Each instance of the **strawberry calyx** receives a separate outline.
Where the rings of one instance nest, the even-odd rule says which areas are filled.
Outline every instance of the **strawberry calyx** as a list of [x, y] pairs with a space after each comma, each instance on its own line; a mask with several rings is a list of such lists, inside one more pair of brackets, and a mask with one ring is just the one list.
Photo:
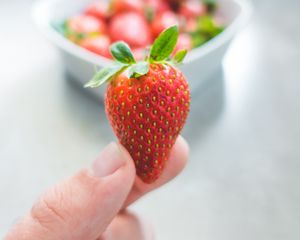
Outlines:
[[156, 39], [153, 44], [147, 57], [142, 61], [137, 62], [134, 57], [130, 48], [126, 42], [119, 41], [111, 45], [110, 51], [115, 61], [113, 65], [103, 68], [95, 74], [93, 78], [84, 86], [93, 88], [98, 87], [107, 82], [112, 80], [113, 78], [121, 73], [125, 72], [128, 78], [138, 78], [145, 75], [149, 72], [149, 65], [157, 63], [170, 65], [179, 64], [183, 61], [187, 53], [187, 49], [180, 50], [176, 52], [173, 58], [170, 57], [176, 45], [179, 35], [179, 31], [177, 26], [172, 26], [163, 31]]

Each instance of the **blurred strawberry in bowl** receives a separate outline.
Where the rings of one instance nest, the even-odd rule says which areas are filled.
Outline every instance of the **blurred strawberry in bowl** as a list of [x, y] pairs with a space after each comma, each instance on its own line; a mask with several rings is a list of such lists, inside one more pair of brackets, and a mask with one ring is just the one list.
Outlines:
[[145, 48], [141, 47], [139, 48], [133, 48], [132, 51], [133, 54], [135, 59], [138, 60], [144, 60], [147, 54], [147, 50]]
[[185, 33], [181, 33], [178, 38], [178, 40], [173, 52], [173, 56], [177, 51], [185, 49], [189, 51], [190, 50], [192, 49], [192, 39], [190, 35]]
[[109, 10], [109, 6], [108, 2], [104, 1], [99, 1], [92, 3], [86, 7], [85, 14], [88, 15], [95, 17], [99, 19], [104, 20], [108, 17], [109, 17], [110, 12]]
[[127, 42], [130, 46], [135, 47], [143, 47], [151, 44], [152, 38], [149, 26], [144, 16], [138, 13], [132, 12], [122, 13], [114, 16], [111, 20], [109, 27], [109, 33], [112, 41], [117, 41], [121, 40]]
[[[89, 53], [84, 49], [106, 56], [106, 51], [99, 50], [108, 43], [108, 37], [113, 44], [116, 41], [124, 39], [132, 49], [136, 58], [143, 59], [145, 54], [139, 49], [151, 44], [155, 37], [151, 30], [156, 30], [156, 35], [164, 28], [169, 25], [179, 23], [179, 34], [185, 34], [180, 39], [177, 48], [182, 48], [180, 44], [181, 40], [184, 46], [190, 46], [192, 41], [192, 48], [196, 48], [200, 47], [200, 49], [190, 51], [186, 65], [181, 67], [190, 78], [194, 79], [192, 83], [193, 87], [198, 86], [200, 81], [206, 78], [221, 65], [221, 61], [232, 39], [244, 23], [249, 21], [252, 6], [247, 4], [247, 0], [198, 0], [205, 5], [207, 12], [202, 16], [196, 16], [192, 10], [191, 17], [186, 15], [187, 10], [183, 6], [190, 6], [183, 0], [140, 0], [143, 4], [143, 12], [133, 10], [141, 8], [133, 8], [129, 11], [112, 11], [111, 0], [92, 0], [88, 1], [82, 0], [77, 1], [67, 0], [61, 1], [43, 0], [38, 2], [46, 2], [43, 4], [35, 4], [35, 10], [34, 12], [35, 22], [41, 29], [59, 48], [62, 52], [68, 70], [77, 80], [88, 79], [94, 71], [94, 65], [105, 66], [111, 61], [99, 58], [94, 54]], [[97, 27], [80, 28], [79, 32], [87, 32], [90, 34], [80, 34], [81, 40], [76, 42], [71, 42], [68, 40], [70, 35], [69, 23], [73, 16], [80, 13], [100, 20], [106, 25], [107, 32], [99, 33], [103, 30], [98, 30], [95, 35], [93, 29], [100, 29]], [[104, 14], [101, 8], [101, 4], [97, 4], [90, 7], [91, 1], [100, 2], [107, 2], [109, 7], [108, 14]], [[153, 19], [147, 17], [148, 13], [147, 8], [150, 4], [155, 9]], [[165, 21], [164, 15], [166, 15], [173, 21]], [[136, 21], [129, 19], [128, 15], [139, 20]], [[218, 35], [217, 41], [210, 41], [210, 40]], [[229, 29], [222, 33], [228, 23]], [[172, 22], [164, 26], [163, 22]], [[72, 29], [78, 30], [77, 26]], [[198, 73], [201, 68], [201, 74]], [[60, 18], [65, 15], [64, 19]], [[202, 45], [209, 41], [208, 44]], [[156, 27], [160, 25], [164, 27]], [[95, 40], [99, 36], [103, 36]], [[85, 8], [84, 3], [87, 3]]]
[[106, 26], [104, 22], [92, 16], [84, 15], [76, 15], [78, 16], [71, 17], [68, 21], [68, 28], [72, 31], [76, 32], [77, 33], [86, 33], [84, 34], [93, 33], [105, 33], [106, 31]]
[[64, 35], [70, 40], [78, 44], [81, 40], [91, 36], [96, 36], [100, 34], [105, 34], [106, 32], [106, 25], [103, 21], [96, 18], [92, 16], [84, 15], [76, 15], [67, 20], [64, 27]]
[[88, 38], [85, 39], [80, 42], [80, 46], [92, 52], [107, 58], [111, 58], [111, 55], [109, 49], [111, 42], [108, 36], [104, 35], [100, 35], [100, 36]]
[[[217, 5], [216, 0], [95, 0], [83, 9], [82, 14], [73, 16], [68, 19], [62, 24], [55, 28], [71, 41], [97, 54], [111, 58], [108, 49], [109, 44], [118, 41], [125, 41], [132, 49], [137, 59], [143, 59], [145, 53], [139, 49], [150, 46], [154, 39], [164, 30], [172, 26], [177, 25], [180, 33], [177, 49], [185, 48], [190, 49], [200, 46], [207, 41], [222, 32], [225, 24], [216, 13]], [[103, 49], [107, 46], [106, 50]]]
[[191, 18], [192, 19], [188, 19], [184, 22], [183, 26], [184, 32], [188, 33], [195, 32], [197, 30], [198, 26], [197, 19]]
[[153, 36], [156, 37], [165, 29], [171, 26], [175, 25], [179, 25], [179, 20], [177, 16], [174, 12], [170, 11], [166, 11], [158, 15], [151, 25]]
[[102, 34], [106, 32], [106, 26], [104, 22], [103, 21], [91, 16], [83, 15], [77, 15], [75, 16], [70, 18], [66, 23], [67, 34], [70, 39], [73, 39], [78, 40], [78, 38], [83, 38], [87, 35], [96, 34]]
[[117, 14], [123, 12], [127, 12], [131, 11], [140, 13], [141, 14], [142, 14], [144, 6], [144, 4], [142, 0], [111, 0], [110, 3], [110, 7], [113, 13]]
[[[162, 0], [145, 0], [145, 5], [146, 11], [147, 11], [153, 14], [153, 16], [154, 18], [156, 14], [157, 15], [167, 11], [171, 11], [171, 9], [167, 2], [168, 1]], [[152, 19], [150, 20], [155, 20], [153, 19]]]
[[206, 7], [201, 1], [197, 0], [188, 0], [183, 2], [182, 2], [179, 9], [179, 14], [187, 19], [190, 19], [205, 15], [207, 12]]

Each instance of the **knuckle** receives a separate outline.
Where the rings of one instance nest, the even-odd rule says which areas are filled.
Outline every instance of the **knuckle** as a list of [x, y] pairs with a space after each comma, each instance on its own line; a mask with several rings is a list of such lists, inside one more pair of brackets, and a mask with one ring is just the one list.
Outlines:
[[41, 197], [33, 206], [30, 213], [32, 218], [40, 225], [45, 228], [51, 230], [51, 228], [56, 226], [57, 224], [61, 224], [60, 225], [65, 223], [65, 218], [63, 210], [62, 206], [61, 208], [62, 202], [62, 196], [57, 191], [53, 189], [50, 193], [46, 195]]

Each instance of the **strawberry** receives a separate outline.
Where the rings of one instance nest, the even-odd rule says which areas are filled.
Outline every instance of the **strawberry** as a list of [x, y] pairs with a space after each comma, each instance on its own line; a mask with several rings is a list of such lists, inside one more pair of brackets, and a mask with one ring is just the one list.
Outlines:
[[139, 0], [111, 0], [111, 8], [113, 13], [129, 12], [130, 11], [136, 12], [141, 14], [143, 11], [143, 6], [144, 8], [143, 1]]
[[189, 19], [185, 22], [184, 27], [183, 26], [185, 32], [189, 32], [188, 33], [197, 31], [198, 26], [197, 23], [197, 18], [191, 18]]
[[181, 33], [178, 38], [178, 40], [174, 50], [173, 52], [175, 55], [177, 51], [184, 49], [191, 50], [192, 48], [192, 39], [190, 35], [185, 33]]
[[171, 7], [173, 11], [177, 12], [180, 6], [183, 2], [188, 1], [186, 0], [167, 0], [168, 3]]
[[154, 8], [156, 12], [160, 13], [163, 12], [170, 10], [171, 10], [168, 4], [165, 0], [146, 0], [146, 5], [148, 5]]
[[102, 35], [92, 38], [87, 38], [83, 40], [80, 42], [80, 46], [90, 51], [102, 56], [109, 58], [111, 58], [111, 53], [110, 55], [109, 47], [111, 43], [109, 37], [104, 35]]
[[132, 51], [133, 55], [136, 60], [141, 60], [145, 59], [147, 51], [145, 48], [139, 47], [141, 48], [133, 48]]
[[156, 37], [165, 29], [171, 26], [180, 24], [176, 14], [174, 12], [170, 11], [166, 11], [159, 15], [157, 17], [153, 22], [151, 28], [152, 26], [152, 32], [154, 37]]
[[102, 33], [106, 32], [106, 26], [104, 22], [92, 16], [84, 15], [78, 15], [73, 17], [68, 20], [68, 28], [72, 31], [78, 33], [86, 34], [95, 33]]
[[147, 11], [151, 11], [153, 15], [160, 14], [167, 11], [171, 11], [170, 7], [166, 1], [164, 0], [146, 0], [145, 3], [146, 9]]
[[97, 87], [105, 82], [109, 82], [106, 92], [105, 103], [106, 114], [113, 129], [121, 144], [127, 149], [134, 161], [136, 168], [137, 175], [146, 183], [152, 183], [159, 178], [170, 155], [170, 151], [174, 144], [178, 135], [185, 124], [188, 115], [190, 104], [190, 94], [187, 82], [183, 75], [174, 65], [174, 63], [180, 63], [186, 55], [186, 50], [179, 51], [172, 60], [168, 60], [176, 44], [178, 36], [178, 26], [173, 26], [163, 32], [155, 41], [151, 49], [146, 61], [136, 62], [128, 45], [123, 42], [117, 42], [111, 46], [111, 53], [118, 62], [112, 66], [101, 69], [85, 87]]
[[108, 17], [109, 13], [109, 6], [107, 2], [103, 1], [99, 1], [92, 3], [86, 7], [85, 14], [88, 15], [95, 17], [99, 19], [104, 20]]
[[63, 27], [64, 29], [64, 35], [70, 40], [78, 44], [84, 39], [89, 37], [93, 37], [102, 34], [106, 32], [106, 26], [104, 22], [103, 21], [92, 16], [84, 15], [78, 15], [71, 18], [65, 22]]
[[127, 42], [130, 46], [135, 47], [144, 47], [151, 43], [151, 37], [150, 30], [145, 18], [141, 15], [133, 12], [124, 13], [114, 16], [111, 21], [110, 26], [110, 35], [113, 41], [117, 41], [121, 40]]
[[206, 6], [204, 4], [197, 0], [189, 0], [182, 3], [179, 10], [179, 14], [183, 16], [187, 19], [194, 18], [205, 15], [207, 11], [206, 8]]

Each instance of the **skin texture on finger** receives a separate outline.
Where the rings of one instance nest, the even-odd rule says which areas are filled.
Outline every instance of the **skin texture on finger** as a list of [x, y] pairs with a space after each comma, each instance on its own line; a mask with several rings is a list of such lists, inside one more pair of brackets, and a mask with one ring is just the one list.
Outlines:
[[189, 153], [189, 149], [188, 145], [186, 141], [183, 137], [179, 136], [176, 141], [170, 155], [170, 157], [163, 172], [161, 176], [157, 181], [152, 184], [147, 184], [143, 182], [140, 178], [136, 177], [133, 187], [123, 207], [125, 208], [138, 199], [147, 193], [165, 184], [174, 178], [182, 171], [185, 166], [187, 162]]
[[125, 210], [118, 214], [109, 226], [101, 237], [96, 240], [154, 240], [154, 232], [152, 226], [139, 216], [127, 210]]
[[[107, 227], [120, 210], [132, 186], [135, 176], [135, 171], [133, 162], [126, 150], [123, 147], [116, 144], [109, 144], [109, 151], [103, 151], [104, 160], [113, 160], [113, 164], [107, 165], [102, 168], [94, 171], [84, 170], [54, 187], [41, 197], [33, 207], [30, 213], [22, 219], [6, 237], [5, 240], [41, 240], [39, 239], [48, 240], [56, 239], [71, 240], [94, 240], [104, 232]], [[121, 160], [121, 165], [116, 164], [117, 159]], [[102, 164], [94, 164], [96, 167]]]

